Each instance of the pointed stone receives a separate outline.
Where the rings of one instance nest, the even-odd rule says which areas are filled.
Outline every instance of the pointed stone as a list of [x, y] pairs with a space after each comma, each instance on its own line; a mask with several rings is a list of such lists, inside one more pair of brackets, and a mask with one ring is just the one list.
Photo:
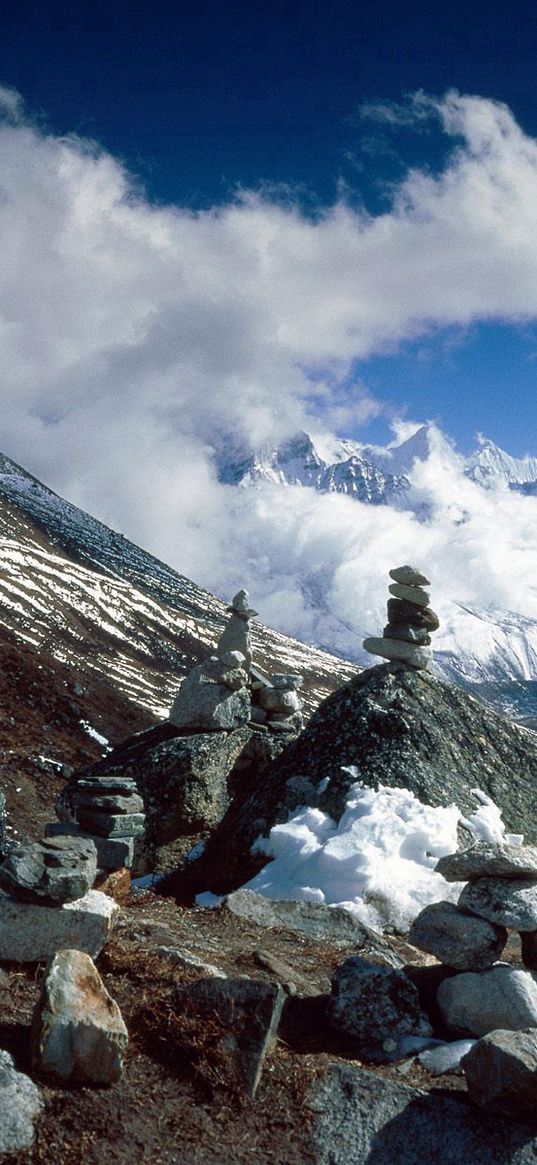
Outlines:
[[74, 948], [58, 951], [48, 964], [40, 998], [35, 1010], [32, 1029], [32, 1065], [37, 1074], [59, 1081], [83, 1084], [109, 1085], [121, 1077], [123, 1058], [128, 1042], [128, 1034], [117, 1003], [110, 997], [90, 956]]

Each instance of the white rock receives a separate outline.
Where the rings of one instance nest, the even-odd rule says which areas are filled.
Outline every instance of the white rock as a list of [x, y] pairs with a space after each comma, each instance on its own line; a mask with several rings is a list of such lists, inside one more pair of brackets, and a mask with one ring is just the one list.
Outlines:
[[464, 1074], [461, 1065], [461, 1060], [475, 1045], [476, 1041], [472, 1039], [467, 1039], [445, 1043], [423, 1051], [418, 1056], [419, 1063], [434, 1076], [446, 1073]]
[[7, 960], [22, 962], [33, 962], [50, 958], [57, 950], [68, 947], [75, 947], [94, 956], [98, 954], [109, 937], [120, 909], [114, 901], [99, 891], [92, 890], [82, 898], [58, 907], [50, 907], [17, 901], [0, 891], [0, 961]]
[[451, 1029], [463, 1031], [479, 1037], [498, 1029], [517, 1030], [537, 1026], [537, 978], [529, 971], [519, 970], [507, 965], [500, 965], [478, 973], [471, 972], [459, 974], [442, 982], [437, 993], [437, 1000], [444, 1019]]
[[370, 653], [386, 659], [405, 663], [420, 671], [428, 667], [431, 657], [431, 650], [427, 647], [415, 645], [405, 641], [378, 637], [368, 637], [363, 642], [364, 649]]
[[40, 999], [35, 1009], [32, 1031], [32, 1062], [34, 1070], [51, 1079], [80, 1083], [106, 1085], [119, 1079], [123, 1065], [123, 1055], [128, 1043], [128, 1034], [117, 1003], [110, 997], [89, 955], [77, 950], [60, 950], [52, 959], [47, 968]]
[[10, 1154], [30, 1148], [34, 1140], [35, 1124], [44, 1106], [39, 1090], [29, 1077], [16, 1071], [11, 1057], [7, 1051], [0, 1051], [0, 1154]]

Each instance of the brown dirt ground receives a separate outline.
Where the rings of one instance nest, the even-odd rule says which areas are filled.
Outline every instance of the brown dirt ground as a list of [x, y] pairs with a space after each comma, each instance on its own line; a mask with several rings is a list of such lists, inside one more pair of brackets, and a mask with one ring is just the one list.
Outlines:
[[[46, 1108], [32, 1149], [4, 1159], [4, 1165], [156, 1165], [276, 1165], [313, 1165], [315, 1159], [309, 1135], [310, 1116], [306, 1096], [309, 1085], [331, 1060], [344, 1059], [363, 1066], [353, 1053], [352, 1042], [327, 1033], [322, 1022], [323, 996], [334, 968], [354, 950], [315, 942], [285, 929], [266, 930], [222, 910], [184, 909], [149, 892], [132, 891], [115, 933], [96, 963], [110, 993], [119, 1003], [129, 1031], [129, 1046], [122, 1079], [109, 1089], [65, 1088], [42, 1085]], [[203, 973], [180, 965], [155, 950], [157, 946], [178, 947], [219, 966], [230, 975], [274, 980], [266, 961], [278, 959], [290, 970], [304, 999], [289, 997], [276, 1046], [267, 1059], [255, 1099], [244, 1098], [228, 1064], [215, 1054], [210, 1032], [187, 1025], [173, 999], [178, 987]], [[0, 1046], [11, 1052], [19, 1070], [29, 1072], [29, 1036], [32, 1011], [38, 996], [44, 966], [3, 964], [9, 975], [10, 992], [0, 996]], [[429, 1077], [417, 1060], [368, 1069], [419, 1088], [465, 1089], [464, 1081], [458, 1076]], [[403, 956], [425, 967], [434, 962], [395, 938], [394, 945]], [[518, 951], [513, 945], [510, 957], [518, 960]]]

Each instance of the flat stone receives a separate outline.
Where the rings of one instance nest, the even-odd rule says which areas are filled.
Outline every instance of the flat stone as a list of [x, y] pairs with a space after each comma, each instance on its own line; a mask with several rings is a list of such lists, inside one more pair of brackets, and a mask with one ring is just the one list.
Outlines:
[[537, 881], [528, 879], [494, 878], [484, 877], [468, 883], [462, 891], [457, 904], [463, 909], [476, 914], [498, 925], [519, 931], [537, 931]]
[[388, 575], [397, 583], [409, 586], [423, 586], [430, 585], [430, 581], [425, 574], [418, 569], [409, 565], [403, 565], [403, 566], [391, 569]]
[[224, 907], [233, 913], [263, 927], [284, 928], [306, 935], [309, 940], [327, 943], [334, 946], [352, 944], [364, 952], [372, 960], [396, 967], [403, 967], [403, 962], [385, 939], [362, 923], [350, 912], [341, 907], [329, 907], [324, 904], [289, 900], [270, 900], [252, 890], [240, 889], [226, 896], [223, 903]]
[[0, 867], [0, 888], [21, 901], [54, 904], [76, 900], [84, 896], [92, 886], [95, 879], [97, 866], [97, 853], [92, 841], [88, 839], [63, 837], [56, 837], [14, 848]]
[[385, 627], [383, 633], [383, 638], [397, 639], [424, 646], [430, 645], [431, 641], [430, 635], [425, 627], [417, 627], [407, 622], [405, 623], [388, 623]]
[[537, 1108], [537, 1031], [495, 1030], [476, 1042], [472, 1049], [463, 1057], [462, 1064], [470, 1096], [473, 1101], [496, 1114], [500, 1113], [512, 1118], [534, 1119]]
[[421, 1010], [417, 988], [403, 970], [376, 965], [359, 956], [353, 956], [338, 967], [332, 979], [332, 995], [328, 1005], [328, 1018], [331, 1025], [337, 1030], [355, 1038], [359, 1056], [373, 1062], [384, 1062], [392, 1059], [400, 1040], [407, 1035], [431, 1035], [432, 1030]]
[[155, 953], [165, 958], [169, 961], [185, 968], [193, 968], [202, 972], [204, 977], [227, 979], [226, 973], [220, 968], [203, 960], [188, 950], [170, 946], [160, 945], [155, 948]]
[[533, 874], [537, 882], [537, 847], [523, 846], [478, 842], [469, 848], [441, 858], [435, 868], [448, 881], [467, 881], [486, 876], [507, 879], [530, 878]]
[[423, 608], [428, 607], [430, 600], [430, 594], [419, 586], [409, 586], [399, 583], [391, 583], [388, 588], [391, 595], [396, 598], [404, 600], [408, 603]]
[[433, 955], [446, 965], [462, 971], [478, 971], [491, 966], [501, 955], [507, 940], [507, 931], [502, 927], [495, 926], [486, 920], [463, 912], [452, 902], [440, 901], [424, 908], [414, 921], [407, 939], [412, 945]]
[[223, 1080], [236, 1084], [238, 1080], [246, 1094], [254, 1098], [259, 1083], [266, 1055], [276, 1038], [285, 995], [279, 984], [244, 979], [218, 979], [214, 977], [200, 980], [178, 991], [175, 1002], [186, 1020], [191, 1022], [196, 1052], [200, 1053], [200, 1026], [210, 1021], [210, 1033], [207, 1039], [207, 1051], [214, 1069], [216, 1063]]
[[118, 1006], [108, 993], [90, 956], [76, 949], [65, 949], [57, 952], [47, 967], [40, 998], [34, 1012], [32, 1031], [32, 1067], [37, 1073], [55, 1081], [83, 1084], [109, 1085], [120, 1078], [123, 1065], [123, 1056], [128, 1043], [128, 1034]]
[[144, 813], [144, 800], [136, 793], [125, 794], [108, 791], [98, 792], [76, 789], [72, 795], [72, 803], [77, 817], [81, 809], [100, 810], [113, 814], [121, 814]]
[[450, 1165], [535, 1165], [537, 1146], [535, 1128], [499, 1118], [491, 1121], [490, 1115], [471, 1104], [464, 1093], [444, 1090], [425, 1092], [385, 1077], [380, 1077], [352, 1064], [333, 1062], [312, 1083], [304, 1098], [304, 1110], [310, 1120], [311, 1161], [318, 1165], [427, 1165], [432, 1162]]
[[100, 870], [116, 870], [124, 867], [128, 869], [132, 866], [134, 849], [134, 840], [132, 836], [111, 838], [103, 837], [85, 832], [80, 825], [60, 822], [53, 822], [45, 825], [45, 836], [50, 837], [62, 836], [86, 838], [94, 842], [97, 853], [97, 865]]
[[400, 661], [418, 670], [423, 670], [428, 667], [431, 657], [430, 648], [417, 646], [400, 640], [376, 637], [368, 637], [363, 642], [363, 648], [370, 653], [389, 660]]
[[0, 891], [0, 961], [35, 962], [48, 959], [60, 949], [75, 947], [96, 957], [110, 936], [119, 911], [118, 905], [104, 894], [92, 890], [77, 901], [53, 907], [18, 901]]
[[82, 808], [78, 811], [78, 819], [81, 826], [89, 832], [93, 832], [110, 838], [123, 837], [137, 837], [143, 835], [145, 828], [145, 814], [141, 813], [123, 814], [110, 814], [105, 811], [93, 810]]
[[0, 1155], [13, 1154], [31, 1148], [34, 1141], [36, 1123], [43, 1110], [44, 1106], [40, 1091], [28, 1076], [16, 1071], [11, 1055], [6, 1051], [0, 1049]]
[[437, 991], [437, 1001], [446, 1024], [454, 1031], [479, 1037], [498, 1029], [518, 1030], [537, 1026], [537, 982], [529, 971], [521, 970], [502, 964], [478, 973], [463, 973], [443, 980]]
[[115, 776], [111, 775], [105, 775], [101, 777], [85, 778], [79, 777], [73, 783], [78, 789], [100, 793], [98, 792], [109, 791], [115, 793], [137, 793], [137, 787], [136, 782], [130, 778], [120, 775]]
[[407, 602], [401, 599], [389, 598], [387, 605], [388, 622], [403, 623], [407, 622], [415, 626], [422, 627], [430, 631], [434, 631], [438, 629], [440, 625], [440, 621], [438, 615], [429, 607], [420, 607], [411, 602]]

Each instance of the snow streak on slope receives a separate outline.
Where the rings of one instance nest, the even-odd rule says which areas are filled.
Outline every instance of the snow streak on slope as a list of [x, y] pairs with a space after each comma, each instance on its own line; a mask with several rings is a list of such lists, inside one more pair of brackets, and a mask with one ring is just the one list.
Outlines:
[[[0, 563], [0, 624], [10, 628], [22, 641], [38, 646], [61, 661], [108, 676], [129, 699], [160, 717], [166, 716], [180, 682], [187, 671], [214, 648], [226, 619], [225, 604], [46, 488], [5, 457], [0, 463]], [[265, 670], [298, 672], [304, 675], [306, 703], [312, 706], [351, 675], [354, 667], [255, 623], [253, 633], [256, 662]]]

